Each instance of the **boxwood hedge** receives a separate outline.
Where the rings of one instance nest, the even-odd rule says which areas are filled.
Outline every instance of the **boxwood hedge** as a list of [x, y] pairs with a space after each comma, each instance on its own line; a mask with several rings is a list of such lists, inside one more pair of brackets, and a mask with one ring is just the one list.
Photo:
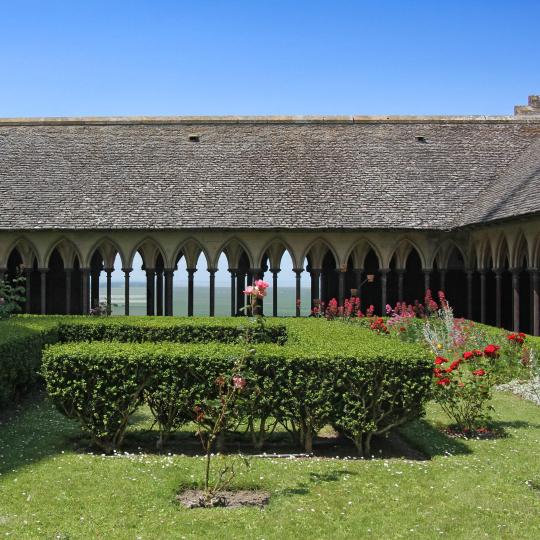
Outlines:
[[[238, 413], [238, 421], [248, 423], [257, 448], [263, 445], [270, 419], [280, 422], [290, 430], [307, 451], [311, 451], [313, 434], [324, 425], [330, 423], [353, 440], [361, 453], [369, 452], [370, 438], [421, 414], [432, 383], [430, 356], [420, 347], [377, 335], [356, 325], [320, 320], [289, 320], [268, 325], [268, 334], [257, 337], [256, 352], [246, 367], [248, 382]], [[103, 319], [98, 322], [85, 320], [63, 321], [58, 328], [61, 341], [85, 338], [86, 342], [54, 344], [45, 351], [42, 371], [49, 393], [63, 413], [78, 420], [97, 444], [109, 451], [121, 445], [129, 416], [143, 403], [148, 404], [160, 428], [162, 442], [174, 430], [193, 419], [194, 408], [216, 398], [218, 376], [231, 372], [236, 359], [246, 351], [246, 345], [236, 340], [245, 333], [246, 319], [216, 319], [206, 326], [202, 320], [168, 319], [165, 324], [145, 321], [139, 325], [132, 319]], [[214, 337], [214, 341], [200, 343], [202, 335]], [[150, 340], [159, 335], [159, 344]], [[106, 338], [111, 341], [87, 341]], [[173, 328], [176, 322], [182, 330]]]

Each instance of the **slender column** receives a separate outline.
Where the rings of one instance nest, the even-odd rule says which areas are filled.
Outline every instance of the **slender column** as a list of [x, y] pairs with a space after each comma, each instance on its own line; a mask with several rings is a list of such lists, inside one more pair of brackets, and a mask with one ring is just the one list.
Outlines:
[[398, 279], [398, 300], [399, 302], [403, 302], [404, 298], [404, 278], [405, 270], [401, 269], [397, 269], [396, 271]]
[[496, 287], [495, 300], [496, 322], [496, 327], [502, 327], [502, 269], [495, 269], [495, 281]]
[[152, 317], [155, 313], [155, 271], [152, 267], [145, 270], [146, 274], [146, 285], [147, 315]]
[[187, 270], [188, 274], [188, 316], [193, 316], [194, 312], [194, 274], [197, 270], [192, 268]]
[[439, 270], [440, 284], [440, 290], [444, 292], [445, 292], [446, 269], [441, 269]]
[[323, 302], [327, 303], [329, 299], [328, 296], [328, 274], [329, 270], [321, 269], [320, 274], [320, 298], [321, 302]]
[[90, 295], [90, 269], [86, 268], [81, 268], [82, 284], [82, 311], [83, 315], [88, 315], [90, 310], [89, 293]]
[[429, 288], [430, 290], [430, 282], [431, 270], [429, 269], [423, 269], [424, 277], [424, 292], [426, 292]]
[[342, 306], [344, 305], [345, 295], [345, 284], [346, 270], [345, 270], [341, 268], [337, 270], [338, 272], [338, 287], [339, 305]]
[[300, 317], [301, 313], [301, 274], [303, 271], [303, 269], [293, 269], [296, 275], [296, 297], [295, 302], [296, 308], [295, 315], [296, 317]]
[[159, 316], [163, 316], [164, 312], [163, 311], [163, 298], [164, 274], [163, 269], [157, 269], [156, 272], [156, 314]]
[[540, 281], [539, 277], [540, 273], [536, 268], [531, 271], [531, 287], [532, 293], [533, 315], [532, 319], [533, 323], [533, 334], [536, 336], [540, 336]]
[[208, 269], [209, 275], [209, 314], [211, 317], [215, 316], [215, 277], [216, 269]]
[[165, 285], [165, 316], [173, 316], [173, 277], [174, 269], [164, 269]]
[[47, 268], [39, 268], [41, 283], [40, 282], [41, 287], [41, 306], [40, 310], [42, 315], [46, 315], [46, 276], [49, 269]]
[[310, 269], [311, 285], [311, 309], [315, 306], [314, 300], [318, 300], [321, 301], [320, 295], [320, 291], [321, 269]]
[[71, 314], [71, 306], [72, 274], [72, 268], [65, 268], [65, 311], [67, 315]]
[[91, 277], [91, 294], [90, 307], [93, 308], [97, 307], [99, 304], [99, 287], [100, 269], [92, 269], [90, 273]]
[[482, 323], [486, 324], [486, 270], [481, 269], [483, 270], [479, 270], [480, 278], [480, 310], [481, 314], [480, 318]]
[[2, 267], [1, 269], [0, 267], [0, 281], [4, 281], [6, 272], [7, 272], [7, 268]]
[[276, 269], [269, 269], [272, 274], [272, 284], [273, 306], [273, 314], [272, 312], [273, 317], [278, 317], [278, 274], [280, 271], [279, 267]]
[[124, 273], [124, 281], [125, 289], [124, 293], [125, 299], [125, 314], [127, 317], [130, 313], [130, 301], [129, 297], [130, 291], [130, 273], [132, 270], [132, 268], [121, 268]]
[[520, 269], [512, 269], [512, 280], [513, 302], [513, 327], [515, 332], [518, 332], [520, 327], [520, 304], [519, 287], [519, 283]]
[[361, 268], [354, 269], [354, 270], [356, 278], [356, 283], [357, 295], [360, 300], [360, 308], [361, 310], [362, 298], [363, 273], [365, 271]]
[[236, 316], [236, 269], [229, 268], [231, 282], [230, 289], [230, 310], [231, 316]]
[[109, 316], [112, 312], [112, 272], [115, 270], [112, 268], [105, 269], [106, 275], [106, 301], [107, 313]]
[[387, 294], [387, 276], [390, 269], [379, 269], [380, 276], [381, 282], [381, 314], [386, 314]]
[[241, 311], [241, 310], [245, 305], [245, 299], [243, 291], [245, 290], [246, 282], [246, 273], [244, 272], [236, 271], [236, 315], [243, 315], [248, 314]]
[[466, 270], [467, 286], [467, 318], [472, 321], [473, 301], [473, 270]]
[[25, 311], [28, 315], [31, 311], [31, 280], [32, 268], [24, 268], [25, 278], [25, 296], [26, 300]]

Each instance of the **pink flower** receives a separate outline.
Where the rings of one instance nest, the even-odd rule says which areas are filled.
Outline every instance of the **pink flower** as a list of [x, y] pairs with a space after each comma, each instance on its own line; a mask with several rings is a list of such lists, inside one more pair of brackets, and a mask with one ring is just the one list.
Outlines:
[[245, 387], [247, 383], [246, 379], [238, 375], [236, 375], [232, 377], [233, 385], [236, 389], [240, 389], [241, 390]]
[[244, 289], [243, 294], [248, 295], [250, 295], [254, 293], [254, 287], [251, 286], [247, 286], [245, 290]]
[[255, 286], [259, 289], [264, 291], [266, 289], [269, 287], [269, 283], [266, 282], [260, 279], [255, 282]]

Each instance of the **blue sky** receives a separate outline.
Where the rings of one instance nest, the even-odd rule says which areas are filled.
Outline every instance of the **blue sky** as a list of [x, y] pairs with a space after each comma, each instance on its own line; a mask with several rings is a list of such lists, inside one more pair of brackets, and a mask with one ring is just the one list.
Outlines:
[[170, 1], [158, 0], [58, 1], [0, 0], [0, 116], [251, 114], [511, 114], [515, 104], [525, 103], [528, 94], [540, 93], [540, 1], [498, 0], [364, 1], [224, 0]]

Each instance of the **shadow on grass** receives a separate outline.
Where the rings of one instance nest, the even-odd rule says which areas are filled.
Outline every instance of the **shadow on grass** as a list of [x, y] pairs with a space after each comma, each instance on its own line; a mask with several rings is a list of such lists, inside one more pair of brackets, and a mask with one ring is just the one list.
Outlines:
[[417, 449], [430, 458], [443, 455], [463, 455], [472, 453], [469, 447], [462, 441], [458, 439], [450, 437], [425, 420], [421, 419], [412, 422], [399, 429], [400, 433], [405, 440], [412, 446]]

